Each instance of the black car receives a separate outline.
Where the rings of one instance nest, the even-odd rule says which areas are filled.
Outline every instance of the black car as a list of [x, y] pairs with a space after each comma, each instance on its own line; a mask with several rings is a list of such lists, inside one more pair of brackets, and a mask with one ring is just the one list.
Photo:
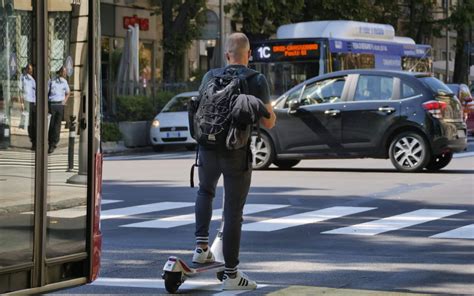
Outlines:
[[276, 126], [270, 130], [261, 129], [260, 137], [254, 136], [252, 142], [255, 169], [265, 169], [272, 163], [281, 168], [291, 168], [304, 159], [335, 158], [375, 158], [390, 159], [397, 170], [407, 172], [419, 171], [425, 168], [429, 170], [438, 170], [446, 166], [451, 161], [453, 153], [465, 150], [467, 146], [466, 126], [463, 120], [461, 104], [451, 90], [443, 83], [429, 74], [396, 71], [376, 70], [349, 70], [330, 73], [308, 80], [291, 89], [275, 101], [274, 108], [277, 118]]

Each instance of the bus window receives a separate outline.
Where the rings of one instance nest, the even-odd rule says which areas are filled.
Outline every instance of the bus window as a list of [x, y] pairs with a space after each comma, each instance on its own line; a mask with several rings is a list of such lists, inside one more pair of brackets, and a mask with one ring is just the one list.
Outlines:
[[402, 57], [402, 69], [407, 71], [420, 72], [431, 72], [431, 60], [428, 58], [407, 57], [406, 57]]
[[343, 53], [332, 53], [332, 63], [333, 71], [345, 70], [354, 69], [370, 69], [375, 68], [375, 56], [372, 54], [365, 54]]
[[274, 99], [288, 90], [302, 82], [308, 79], [319, 75], [319, 61], [306, 61], [308, 62], [288, 63], [258, 63], [253, 65], [254, 68], [265, 75], [270, 87], [270, 92], [272, 95], [272, 99]]

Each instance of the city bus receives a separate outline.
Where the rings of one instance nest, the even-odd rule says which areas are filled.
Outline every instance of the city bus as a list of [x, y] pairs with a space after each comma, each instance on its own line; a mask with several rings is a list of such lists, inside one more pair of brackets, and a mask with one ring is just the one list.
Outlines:
[[[39, 294], [50, 291], [86, 284], [97, 278], [100, 266], [101, 248], [100, 213], [102, 157], [100, 145], [100, 63], [99, 0], [54, 0], [44, 1], [22, 0], [0, 0], [0, 294], [12, 295]], [[48, 104], [48, 98], [53, 98], [53, 91], [61, 99]], [[56, 111], [51, 115], [52, 103], [57, 103]], [[62, 87], [58, 91], [56, 83]], [[52, 135], [59, 135], [59, 140]]]
[[416, 44], [411, 38], [395, 36], [395, 30], [391, 25], [349, 21], [316, 21], [284, 25], [279, 27], [275, 39], [251, 42], [252, 53], [250, 67], [265, 74], [269, 83], [272, 97], [276, 98], [295, 85], [307, 79], [327, 73], [340, 70], [369, 68], [428, 72], [432, 72], [431, 46]]

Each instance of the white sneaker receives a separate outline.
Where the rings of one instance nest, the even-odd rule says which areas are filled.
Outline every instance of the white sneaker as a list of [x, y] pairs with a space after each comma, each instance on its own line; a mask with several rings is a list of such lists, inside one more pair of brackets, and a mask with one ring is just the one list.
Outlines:
[[224, 290], [252, 290], [257, 288], [257, 283], [254, 281], [249, 279], [249, 277], [244, 273], [239, 270], [238, 270], [235, 278], [231, 278], [226, 274], [224, 274], [222, 286], [223, 291]]
[[192, 262], [195, 263], [199, 263], [199, 264], [215, 262], [215, 258], [209, 247], [208, 247], [206, 251], [205, 251], [201, 248], [197, 247], [194, 252]]

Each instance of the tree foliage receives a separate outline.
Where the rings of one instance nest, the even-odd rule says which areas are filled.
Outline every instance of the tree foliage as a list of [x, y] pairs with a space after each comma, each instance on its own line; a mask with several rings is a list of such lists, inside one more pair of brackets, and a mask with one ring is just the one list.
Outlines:
[[447, 21], [450, 26], [457, 32], [457, 36], [455, 48], [456, 51], [453, 78], [453, 83], [468, 83], [468, 77], [469, 69], [468, 60], [469, 60], [467, 48], [467, 43], [469, 39], [470, 30], [474, 23], [474, 1], [470, 0], [459, 0], [458, 5], [452, 8], [452, 12]]
[[225, 6], [225, 12], [228, 13], [232, 10], [234, 19], [241, 20], [242, 26], [242, 30], [251, 40], [267, 38], [274, 33], [279, 26], [285, 24], [299, 21], [301, 13], [304, 7], [305, 1], [301, 0], [286, 1], [266, 0], [253, 1], [251, 0], [242, 0]]
[[163, 30], [162, 47], [164, 52], [163, 69], [162, 73], [164, 82], [173, 82], [177, 81], [178, 75], [178, 70], [182, 68], [184, 54], [191, 44], [199, 35], [199, 26], [202, 25], [197, 18], [198, 13], [205, 8], [206, 0], [150, 0], [152, 5], [156, 7], [155, 14], [160, 14], [162, 18]]
[[389, 23], [395, 26], [400, 15], [401, 10], [396, 1], [390, 0], [354, 0], [350, 1], [328, 0], [298, 0], [292, 1], [270, 0], [260, 1], [246, 0], [242, 0], [226, 6], [226, 12], [233, 11], [233, 18], [241, 21], [243, 25], [242, 31], [249, 36], [250, 39], [262, 39], [267, 38], [276, 32], [276, 30], [280, 25], [297, 22], [321, 20], [350, 20]]

